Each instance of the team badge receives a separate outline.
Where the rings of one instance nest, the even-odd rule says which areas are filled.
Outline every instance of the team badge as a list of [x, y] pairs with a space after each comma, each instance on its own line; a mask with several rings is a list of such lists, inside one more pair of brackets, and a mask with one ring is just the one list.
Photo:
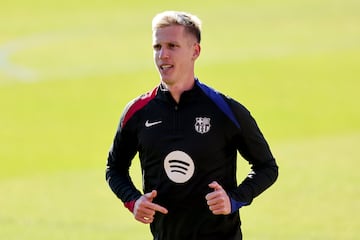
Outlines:
[[195, 130], [199, 133], [203, 134], [208, 132], [209, 131], [211, 126], [210, 122], [210, 118], [202, 117], [196, 117], [195, 128]]

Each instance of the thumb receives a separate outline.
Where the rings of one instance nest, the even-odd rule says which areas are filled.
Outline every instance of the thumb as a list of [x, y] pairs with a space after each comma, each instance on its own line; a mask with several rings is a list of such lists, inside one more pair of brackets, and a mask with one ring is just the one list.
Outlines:
[[152, 190], [151, 192], [145, 194], [145, 197], [150, 201], [152, 201], [157, 195], [157, 191], [156, 190]]
[[221, 190], [222, 188], [222, 186], [216, 181], [212, 181], [214, 182], [211, 182], [208, 186], [216, 191], [217, 190]]

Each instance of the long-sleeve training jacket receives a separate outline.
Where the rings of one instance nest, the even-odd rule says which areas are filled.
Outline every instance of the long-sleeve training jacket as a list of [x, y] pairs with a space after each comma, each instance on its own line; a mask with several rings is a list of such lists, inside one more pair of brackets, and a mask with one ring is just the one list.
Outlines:
[[[151, 91], [137, 98], [128, 104], [122, 116], [111, 148], [109, 152], [106, 173], [106, 179], [115, 195], [122, 200], [126, 207], [133, 211], [135, 201], [143, 194], [134, 185], [129, 174], [129, 169], [132, 160], [138, 152], [140, 158], [143, 180], [143, 192], [146, 193], [156, 189], [158, 194], [154, 202], [168, 209], [168, 214], [156, 213], [154, 220], [150, 227], [155, 240], [224, 240], [241, 239], [239, 208], [245, 205], [249, 205], [253, 199], [274, 183], [278, 175], [278, 167], [266, 141], [253, 118], [245, 107], [233, 99], [229, 98], [200, 82], [196, 79], [193, 89], [182, 93], [179, 103], [175, 102], [170, 93], [161, 84]], [[210, 211], [205, 199], [205, 195], [213, 191], [207, 185], [216, 180], [230, 196], [232, 213], [228, 215], [215, 215]], [[237, 152], [251, 164], [251, 171], [239, 185], [236, 180]]]

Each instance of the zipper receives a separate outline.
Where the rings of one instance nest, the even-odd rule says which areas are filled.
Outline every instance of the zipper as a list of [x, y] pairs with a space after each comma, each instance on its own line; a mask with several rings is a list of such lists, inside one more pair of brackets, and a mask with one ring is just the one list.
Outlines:
[[178, 133], [179, 131], [179, 106], [177, 103], [174, 107], [174, 111], [173, 120], [174, 123], [173, 128], [174, 133]]

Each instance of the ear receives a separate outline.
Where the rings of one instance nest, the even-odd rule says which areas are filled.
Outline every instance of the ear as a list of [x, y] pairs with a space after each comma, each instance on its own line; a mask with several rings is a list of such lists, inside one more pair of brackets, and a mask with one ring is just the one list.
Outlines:
[[193, 47], [193, 60], [196, 60], [199, 56], [201, 51], [201, 47], [199, 43], [195, 43]]

